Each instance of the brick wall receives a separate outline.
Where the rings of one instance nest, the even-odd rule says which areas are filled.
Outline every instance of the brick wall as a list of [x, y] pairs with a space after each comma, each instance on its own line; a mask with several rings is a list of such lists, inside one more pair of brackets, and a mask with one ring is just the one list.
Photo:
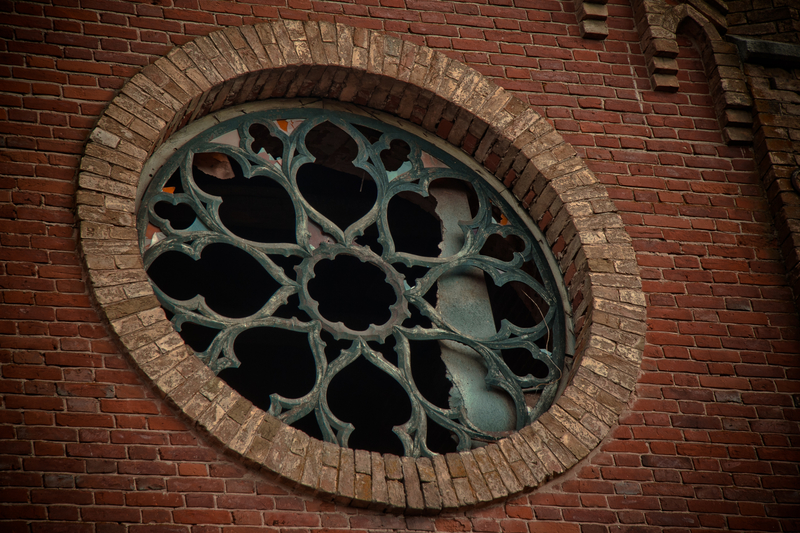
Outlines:
[[[391, 0], [351, 3], [270, 0], [265, 3], [172, 1], [145, 3], [70, 0], [53, 5], [33, 2], [2, 2], [0, 57], [3, 148], [0, 158], [0, 250], [2, 265], [0, 423], [0, 515], [8, 532], [238, 532], [285, 529], [582, 532], [725, 530], [746, 531], [792, 531], [798, 529], [798, 409], [798, 316], [760, 170], [768, 145], [725, 146], [698, 51], [688, 37], [679, 38], [677, 93], [653, 92], [628, 2], [609, 2], [606, 40], [582, 40], [571, 2], [528, 0], [482, 3]], [[583, 462], [534, 492], [482, 508], [431, 516], [391, 515], [330, 502], [302, 492], [227, 457], [160, 400], [119, 349], [92, 304], [79, 254], [73, 206], [78, 164], [90, 131], [109, 101], [132, 75], [177, 45], [225, 26], [247, 24], [275, 18], [335, 21], [375, 29], [440, 50], [478, 70], [531, 105], [572, 144], [615, 201], [637, 253], [648, 306], [647, 347], [633, 398], [609, 437]]]

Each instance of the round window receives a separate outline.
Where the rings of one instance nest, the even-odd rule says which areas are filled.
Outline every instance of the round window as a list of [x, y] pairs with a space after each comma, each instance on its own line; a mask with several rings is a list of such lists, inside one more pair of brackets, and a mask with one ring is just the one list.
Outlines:
[[348, 447], [415, 457], [467, 450], [495, 441], [531, 423], [551, 406], [562, 380], [570, 327], [564, 312], [563, 283], [537, 229], [511, 206], [500, 192], [464, 162], [411, 132], [366, 116], [338, 111], [299, 108], [265, 110], [242, 114], [202, 131], [180, 147], [158, 170], [142, 197], [138, 214], [139, 242], [148, 274], [167, 316], [198, 358], [254, 405], [316, 438]]

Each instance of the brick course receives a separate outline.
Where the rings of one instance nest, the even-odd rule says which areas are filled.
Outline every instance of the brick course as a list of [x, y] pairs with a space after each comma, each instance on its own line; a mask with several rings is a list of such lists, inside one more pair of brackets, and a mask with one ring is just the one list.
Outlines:
[[[3, 410], [0, 411], [1, 516], [7, 531], [234, 531], [252, 527], [469, 531], [668, 531], [676, 528], [776, 531], [796, 528], [797, 461], [796, 357], [798, 324], [759, 161], [774, 156], [749, 146], [725, 146], [700, 52], [686, 36], [677, 38], [678, 90], [674, 95], [653, 92], [628, 3], [609, 2], [608, 35], [603, 41], [582, 40], [572, 3], [517, 1], [514, 5], [410, 1], [381, 3], [271, 2], [263, 4], [182, 1], [143, 4], [95, 1], [55, 6], [21, 2], [3, 4], [2, 84], [0, 90], [5, 138], [0, 192], [4, 302], [0, 305]], [[536, 201], [546, 195], [508, 152], [535, 149], [486, 140], [490, 116], [481, 124], [425, 94], [408, 96], [365, 76], [359, 90], [348, 89], [350, 80], [313, 67], [327, 50], [308, 49], [309, 59], [293, 58], [291, 75], [244, 79], [240, 87], [209, 78], [216, 70], [246, 71], [269, 56], [242, 57], [242, 65], [203, 59], [210, 49], [242, 49], [226, 32], [227, 40], [197, 41], [167, 57], [185, 77], [174, 78], [166, 62], [142, 69], [198, 35], [267, 19], [343, 22], [400, 37], [400, 53], [369, 56], [388, 40], [365, 41], [363, 33], [353, 29], [355, 63], [370, 75], [398, 59], [397, 78], [415, 76], [403, 52], [413, 43], [445, 52], [530, 105], [573, 147], [608, 192], [572, 200], [589, 203], [596, 214], [619, 210], [622, 224], [606, 229], [606, 234], [632, 243], [631, 259], [619, 262], [632, 276], [637, 262], [643, 279], [643, 293], [614, 286], [616, 296], [635, 306], [647, 305], [647, 336], [640, 372], [614, 374], [599, 387], [580, 372], [572, 382], [577, 386], [561, 397], [565, 414], [589, 411], [612, 429], [595, 451], [564, 475], [546, 483], [544, 470], [529, 467], [546, 464], [549, 472], [560, 473], [576, 461], [569, 448], [554, 440], [560, 412], [511, 440], [535, 480], [526, 485], [506, 441], [494, 452], [502, 454], [523, 486], [545, 482], [534, 492], [437, 517], [387, 514], [328, 501], [302, 491], [304, 471], [283, 460], [279, 472], [298, 487], [230, 458], [212, 440], [184, 422], [135, 369], [99, 313], [115, 324], [135, 316], [139, 329], [121, 337], [139, 366], [163, 388], [180, 379], [174, 394], [193, 394], [182, 409], [198, 414], [213, 402], [224, 406], [226, 392], [200, 388], [204, 369], [178, 365], [170, 330], [151, 320], [148, 287], [137, 274], [127, 195], [138, 180], [137, 157], [183, 124], [173, 121], [177, 105], [200, 110], [191, 118], [236, 102], [236, 95], [253, 88], [302, 95], [317, 80], [327, 80], [343, 98], [367, 106], [384, 97], [390, 110], [425, 126], [475, 155], [507, 184], [547, 229], [559, 216]], [[438, 508], [426, 483], [440, 487], [443, 508], [493, 500], [501, 487], [477, 481], [492, 471], [464, 456], [412, 469], [384, 460], [387, 507]], [[619, 308], [599, 303], [607, 293], [573, 294], [578, 314], [591, 312], [591, 325], [603, 339], [626, 335], [630, 324]], [[283, 439], [293, 453], [317, 453], [284, 431], [262, 425], [252, 440]], [[320, 487], [331, 480], [326, 461], [350, 461], [321, 449]], [[586, 254], [592, 277], [603, 276], [610, 258]], [[585, 270], [562, 265], [573, 286], [585, 286]], [[90, 276], [86, 279], [77, 251], [79, 230]], [[397, 489], [406, 476], [418, 478], [419, 491]], [[520, 29], [530, 42], [505, 40], [508, 31]], [[86, 281], [93, 284], [96, 304], [87, 307]], [[245, 43], [264, 42], [264, 35], [240, 33]], [[481, 98], [487, 85], [465, 80]], [[636, 387], [630, 404], [621, 382]], [[543, 443], [549, 447], [525, 448], [518, 440]], [[269, 448], [249, 448], [268, 462]], [[185, 98], [194, 91], [209, 91], [196, 102]], [[452, 118], [435, 123], [428, 109]], [[383, 501], [382, 489], [372, 486], [374, 501]], [[538, 141], [544, 149], [553, 143], [547, 135]], [[381, 469], [370, 457], [370, 474]], [[771, 169], [792, 161], [777, 158]], [[79, 229], [72, 211], [77, 198]]]

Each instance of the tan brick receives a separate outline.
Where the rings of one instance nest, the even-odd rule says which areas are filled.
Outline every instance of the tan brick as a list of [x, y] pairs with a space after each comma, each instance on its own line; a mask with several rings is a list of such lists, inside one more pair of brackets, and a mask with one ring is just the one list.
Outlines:
[[448, 466], [450, 475], [454, 478], [459, 478], [467, 476], [467, 472], [462, 460], [461, 454], [450, 453], [445, 456]]
[[384, 456], [385, 470], [387, 478], [391, 480], [401, 480], [403, 477], [403, 467], [402, 460], [400, 457], [390, 454], [385, 454]]
[[359, 473], [370, 474], [371, 472], [371, 456], [369, 451], [363, 450], [355, 450], [355, 472]]
[[240, 424], [231, 419], [226, 417], [217, 425], [211, 433], [212, 436], [220, 443], [225, 446], [229, 445], [230, 442], [236, 433], [240, 430], [241, 426]]
[[262, 63], [256, 55], [256, 54], [245, 39], [242, 31], [236, 27], [228, 27], [222, 30], [229, 44], [241, 60], [245, 67], [245, 72], [251, 72], [262, 68]]
[[[507, 489], [488, 454], [487, 449], [482, 447], [473, 450], [471, 454], [478, 466], [485, 482], [491, 493], [493, 499], [503, 498], [509, 494]], [[466, 460], [465, 465], [469, 469]]]
[[[557, 424], [553, 423], [552, 417], [547, 418], [547, 412], [531, 426], [541, 439], [547, 449], [549, 449], [558, 459], [564, 467], [565, 470], [571, 468], [578, 460], [569, 447], [568, 447], [559, 440], [559, 435], [555, 435], [549, 430], [552, 428], [559, 431]], [[564, 432], [560, 431], [561, 436], [568, 436], [567, 441], [568, 443], [578, 449], [578, 454], [582, 454], [585, 448], [580, 445], [574, 437]], [[544, 425], [545, 421], [549, 425]]]
[[274, 67], [273, 63], [270, 58], [258, 34], [256, 27], [247, 25], [249, 26], [243, 26], [239, 29], [245, 42], [249, 46], [253, 53], [261, 68], [268, 69]]
[[294, 482], [299, 483], [304, 469], [305, 458], [303, 455], [299, 455], [289, 452], [284, 459], [281, 466], [280, 474], [286, 478]]
[[389, 480], [387, 483], [388, 500], [390, 509], [405, 509], [406, 505], [405, 492], [403, 483], [401, 481], [393, 480]]
[[253, 407], [238, 432], [232, 439], [229, 445], [232, 450], [238, 453], [243, 454], [250, 446], [257, 434], [257, 430], [264, 417], [264, 412], [254, 407]]
[[[154, 83], [147, 74], [143, 72], [135, 75], [132, 79], [130, 83], [134, 84], [157, 101], [174, 111], [180, 110], [184, 102], [188, 101], [188, 95], [182, 92], [181, 99], [179, 99]], [[148, 68], [147, 73], [157, 72], [164, 76], [155, 66], [151, 65]]]
[[519, 433], [537, 456], [540, 462], [546, 470], [548, 475], [561, 473], [565, 471], [565, 468], [555, 455], [548, 449], [537, 432], [530, 426], [521, 429]]
[[295, 430], [289, 426], [283, 425], [273, 439], [268, 453], [264, 461], [265, 466], [274, 472], [280, 472], [283, 461], [290, 453], [289, 448], [294, 438], [294, 434]]
[[492, 500], [492, 493], [482, 475], [480, 469], [476, 460], [471, 452], [461, 452], [460, 457], [462, 462], [470, 485], [475, 495], [479, 501], [484, 502]]
[[291, 38], [283, 21], [279, 20], [270, 22], [270, 27], [274, 36], [275, 43], [278, 47], [284, 60], [284, 64], [289, 65], [296, 65], [302, 62], [294, 43]]
[[433, 457], [433, 466], [435, 471], [436, 479], [442, 498], [442, 506], [445, 508], [455, 508], [459, 507], [459, 500], [454, 488], [445, 457], [441, 455], [437, 455]]
[[341, 501], [345, 502], [350, 500], [355, 496], [354, 485], [355, 481], [354, 458], [354, 451], [347, 449], [342, 449], [339, 470], [339, 476], [336, 494]]
[[488, 454], [494, 464], [499, 475], [502, 481], [511, 495], [522, 490], [522, 486], [509, 465], [497, 444], [491, 444], [486, 447]]
[[[194, 40], [199, 50], [210, 62], [223, 80], [226, 81], [234, 79], [239, 73], [243, 73], [244, 69], [239, 58], [225, 57], [210, 36], [203, 36]], [[218, 31], [211, 34], [216, 36], [218, 41], [222, 40]]]
[[283, 55], [279, 46], [271, 25], [267, 23], [255, 25], [255, 30], [268, 57], [274, 68], [280, 68], [286, 66], [287, 62]]
[[425, 508], [425, 503], [421, 489], [414, 458], [403, 457], [402, 460], [403, 473], [404, 477], [403, 481], [404, 483], [407, 507], [412, 510], [421, 510]]
[[478, 501], [476, 496], [467, 478], [457, 478], [453, 480], [454, 488], [458, 498], [461, 507], [470, 506], [474, 504]]
[[381, 454], [372, 451], [370, 455], [371, 459], [372, 490], [371, 501], [376, 504], [378, 509], [385, 507], [389, 502], [389, 498], [385, 471], [384, 460]]
[[442, 509], [442, 498], [436, 482], [430, 482], [428, 483], [422, 483], [422, 491], [426, 509], [430, 512], [435, 512]]
[[323, 45], [321, 37], [321, 32], [319, 23], [315, 21], [306, 21], [304, 24], [304, 30], [306, 35], [306, 39], [311, 54], [312, 62], [318, 65], [326, 65], [328, 62], [328, 57]]

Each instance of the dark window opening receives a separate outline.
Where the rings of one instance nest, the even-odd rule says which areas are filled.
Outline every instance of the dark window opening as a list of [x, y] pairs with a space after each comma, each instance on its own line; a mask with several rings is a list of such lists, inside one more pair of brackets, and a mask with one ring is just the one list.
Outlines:
[[217, 329], [211, 328], [189, 322], [184, 322], [181, 326], [180, 334], [186, 343], [196, 352], [203, 352], [207, 350], [220, 331]]
[[[479, 446], [515, 426], [516, 415], [540, 399], [526, 376], [553, 380], [564, 353], [541, 322], [550, 302], [559, 302], [549, 282], [538, 295], [525, 276], [497, 287], [485, 259], [507, 272], [516, 253], [527, 258], [521, 269], [541, 284], [539, 245], [507, 204], [464, 165], [406, 131], [341, 112], [320, 116], [321, 110], [293, 110], [288, 120], [273, 109], [233, 119], [208, 131], [179, 150], [159, 174], [143, 197], [141, 243], [158, 296], [168, 295], [184, 340], [224, 381], [259, 407], [271, 411], [312, 437], [331, 439], [328, 424], [338, 433], [335, 417], [354, 426], [348, 447], [411, 456], [418, 450], [406, 449], [392, 429], [404, 424], [433, 453], [457, 452], [462, 434], [462, 447]], [[485, 349], [495, 351], [502, 373], [493, 375], [499, 384], [486, 385]], [[270, 394], [296, 399], [315, 391], [298, 409], [272, 404]], [[518, 342], [540, 333], [538, 359]], [[531, 332], [498, 334], [504, 320]], [[201, 294], [215, 315], [186, 302]], [[410, 419], [412, 402], [425, 404], [424, 418]], [[456, 254], [465, 256], [464, 266], [438, 264]], [[465, 241], [492, 232], [480, 246], [464, 248]], [[341, 365], [359, 345], [369, 347], [346, 366]], [[175, 250], [198, 244], [198, 259]], [[166, 193], [192, 195], [201, 205], [185, 198], [164, 198]], [[457, 416], [448, 414], [452, 403], [464, 406]], [[224, 369], [235, 354], [242, 366]], [[285, 302], [269, 301], [280, 288]], [[561, 337], [561, 321], [550, 323]], [[479, 220], [489, 222], [484, 228], [473, 227]], [[426, 279], [434, 268], [439, 279]], [[206, 245], [208, 238], [226, 242]]]
[[197, 217], [194, 211], [189, 205], [182, 203], [175, 205], [163, 201], [157, 203], [154, 208], [156, 215], [168, 222], [173, 229], [178, 230], [184, 230], [191, 226]]
[[441, 454], [452, 453], [456, 453], [458, 447], [459, 441], [456, 435], [435, 422], [429, 417], [427, 417], [427, 438], [426, 443], [428, 447], [432, 452]]
[[374, 366], [362, 356], [358, 358], [336, 375], [333, 379], [328, 390], [327, 399], [331, 410], [336, 417], [354, 425], [355, 429], [349, 438], [349, 447], [403, 456], [404, 452], [403, 444], [392, 431], [393, 427], [407, 422], [411, 414], [411, 404], [406, 392], [394, 379]]
[[269, 410], [271, 401], [270, 395], [276, 393], [287, 398], [300, 398], [312, 390], [315, 381], [316, 367], [306, 333], [276, 328], [259, 327], [246, 330], [238, 335], [234, 343], [234, 351], [241, 364], [238, 368], [227, 368], [219, 373], [219, 377], [262, 410]]
[[390, 336], [382, 343], [375, 341], [369, 341], [368, 345], [372, 350], [381, 354], [386, 361], [397, 367], [398, 365], [398, 357], [395, 348], [396, 342], [394, 337]]
[[162, 188], [163, 191], [168, 192], [175, 194], [184, 193], [182, 182], [181, 184], [181, 175], [180, 170], [176, 170], [172, 175], [166, 182]]
[[340, 228], [344, 230], [364, 216], [374, 206], [377, 196], [377, 188], [371, 178], [364, 179], [354, 174], [341, 171], [315, 163], [310, 163], [302, 166], [297, 172], [297, 182], [299, 191], [312, 207]]
[[260, 154], [262, 150], [276, 160], [282, 158], [283, 154], [283, 144], [281, 140], [272, 135], [267, 126], [260, 124], [253, 124], [248, 131], [254, 139], [250, 149], [255, 153]]
[[[412, 328], [418, 326], [427, 329], [433, 327], [433, 323], [429, 317], [422, 313], [422, 312], [416, 305], [412, 303], [408, 307], [412, 315], [403, 322], [404, 327]], [[432, 308], [436, 308], [438, 296], [438, 287], [435, 283], [426, 293], [423, 298]]]
[[481, 251], [481, 254], [498, 259], [502, 261], [509, 262], [514, 258], [514, 253], [523, 253], [525, 250], [525, 243], [521, 238], [515, 235], [510, 235], [503, 237], [497, 234], [491, 234], [487, 239]]
[[416, 285], [417, 280], [425, 276], [429, 270], [428, 268], [421, 266], [408, 266], [401, 263], [396, 263], [392, 265], [396, 271], [403, 275], [408, 285], [412, 287]]
[[523, 283], [516, 281], [511, 281], [501, 286], [496, 285], [490, 275], [484, 273], [485, 279], [496, 327], [499, 331], [503, 318], [520, 328], [531, 328], [542, 320], [548, 309], [547, 303], [532, 289]]
[[407, 328], [420, 327], [427, 329], [432, 327], [432, 323], [430, 319], [422, 314], [416, 306], [412, 304], [413, 305], [409, 305], [409, 311], [411, 312], [411, 316], [404, 321], [402, 325]]
[[382, 135], [382, 133], [374, 129], [361, 125], [353, 125], [367, 140], [371, 144], [373, 144], [379, 140]]
[[539, 283], [543, 283], [543, 279], [540, 271], [532, 261], [530, 261], [523, 264], [522, 267], [523, 272], [529, 275]]
[[354, 331], [364, 331], [372, 324], [380, 325], [386, 323], [391, 316], [390, 307], [396, 303], [397, 297], [393, 288], [386, 281], [386, 274], [374, 265], [362, 262], [354, 256], [340, 255], [332, 260], [321, 260], [314, 268], [315, 277], [308, 282], [308, 294], [319, 303], [319, 313], [330, 322], [341, 322]]
[[438, 285], [434, 284], [426, 293], [423, 298], [431, 307], [436, 308], [438, 300]]
[[435, 212], [436, 200], [430, 196], [426, 198], [414, 193], [405, 192], [395, 195], [389, 203], [387, 213], [387, 219], [396, 251], [408, 253], [424, 257], [438, 257], [441, 252], [439, 246], [442, 239], [442, 233], [441, 222]]
[[355, 140], [338, 127], [328, 122], [323, 122], [310, 130], [306, 136], [305, 141], [306, 148], [314, 157], [317, 165], [346, 174], [351, 174], [360, 180], [371, 181], [372, 179], [367, 172], [353, 165], [353, 161], [358, 157], [358, 146]]
[[340, 356], [342, 351], [351, 348], [354, 341], [349, 339], [342, 339], [338, 340], [334, 338], [332, 334], [326, 330], [322, 330], [320, 336], [322, 341], [325, 345], [324, 349], [326, 358], [329, 364], [333, 362], [336, 358]]
[[409, 145], [404, 141], [396, 139], [391, 141], [390, 148], [381, 152], [380, 156], [385, 168], [389, 172], [396, 171], [407, 161], [411, 150]]
[[517, 375], [523, 377], [530, 375], [538, 379], [546, 379], [549, 375], [550, 371], [548, 366], [544, 362], [534, 358], [529, 350], [522, 348], [514, 348], [512, 349], [506, 349], [501, 351], [502, 357], [510, 369]]
[[320, 428], [315, 412], [313, 411], [304, 417], [292, 423], [291, 426], [299, 430], [304, 432], [311, 437], [320, 440], [324, 440], [324, 437]]
[[447, 377], [447, 369], [441, 357], [441, 349], [438, 341], [430, 340], [422, 340], [418, 341], [409, 341], [411, 365], [414, 382], [422, 395], [430, 402], [444, 409], [449, 409], [450, 394], [453, 384]]
[[147, 271], [153, 282], [170, 297], [179, 300], [188, 300], [199, 294], [204, 296], [207, 304], [212, 310], [224, 316], [238, 318], [251, 315], [259, 310], [280, 286], [252, 256], [240, 249], [231, 245], [220, 243], [208, 245], [204, 248], [198, 261], [180, 252], [168, 251], [157, 257]]
[[299, 307], [300, 302], [298, 294], [292, 294], [287, 298], [287, 302], [281, 306], [271, 315], [280, 318], [290, 319], [295, 318], [302, 322], [310, 322], [311, 319], [306, 312]]
[[371, 225], [365, 230], [363, 235], [357, 238], [355, 241], [358, 245], [367, 247], [374, 253], [379, 256], [382, 254], [383, 248], [379, 242], [379, 233], [376, 225]]
[[[222, 202], [219, 208], [220, 219], [227, 229], [239, 237], [255, 242], [270, 243], [277, 242], [296, 243], [296, 237], [294, 220], [295, 212], [290, 196], [277, 182], [266, 176], [254, 176], [248, 179], [244, 177], [238, 164], [230, 158], [223, 156], [229, 162], [232, 175], [225, 179], [206, 172], [214, 170], [206, 164], [203, 168], [195, 166], [193, 176], [196, 185], [207, 194], [221, 198]], [[218, 174], [226, 175], [221, 170]]]
[[293, 280], [297, 278], [297, 272], [295, 268], [297, 266], [302, 262], [302, 258], [298, 256], [290, 256], [272, 255], [268, 257], [279, 267], [282, 268], [285, 274], [288, 278]]

